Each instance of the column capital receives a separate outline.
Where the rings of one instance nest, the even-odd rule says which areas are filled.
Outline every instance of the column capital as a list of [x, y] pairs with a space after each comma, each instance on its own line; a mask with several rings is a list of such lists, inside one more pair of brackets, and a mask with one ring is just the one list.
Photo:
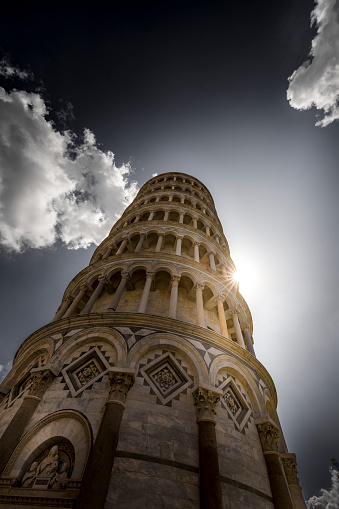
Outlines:
[[184, 240], [182, 239], [184, 239], [184, 235], [182, 234], [177, 234], [176, 237], [178, 239]]
[[130, 370], [125, 370], [118, 368], [111, 368], [109, 372], [109, 381], [110, 385], [109, 402], [119, 404], [124, 407], [126, 402], [127, 394], [134, 384], [135, 379], [135, 375], [134, 371]]
[[240, 313], [240, 309], [238, 305], [236, 305], [233, 307], [228, 309], [228, 311], [232, 316], [235, 315], [239, 315]]
[[55, 375], [49, 368], [33, 368], [30, 373], [30, 380], [31, 384], [29, 388], [29, 396], [33, 396], [37, 398], [41, 399], [46, 389], [48, 384], [52, 381]]
[[223, 303], [226, 299], [225, 295], [220, 293], [221, 294], [218, 294], [216, 298], [217, 302], [221, 302]]
[[181, 278], [181, 276], [173, 275], [172, 274], [171, 279], [172, 285], [175, 285], [176, 284], [177, 286]]
[[288, 484], [291, 485], [295, 485], [299, 486], [299, 479], [297, 475], [298, 474], [297, 469], [297, 464], [295, 454], [290, 454], [286, 455], [281, 455], [281, 458], [286, 476]]
[[68, 304], [72, 302], [73, 300], [73, 298], [71, 294], [69, 294], [65, 297], [64, 302]]
[[81, 283], [79, 287], [81, 291], [89, 290], [92, 287], [86, 282], [82, 282], [84, 283]]
[[278, 452], [278, 448], [279, 430], [270, 422], [268, 421], [257, 425], [257, 426], [262, 447], [264, 453], [267, 452]]
[[249, 326], [248, 322], [241, 322], [240, 325], [242, 331], [246, 331], [250, 333], [250, 324]]
[[193, 244], [193, 246], [200, 246], [201, 242], [197, 241], [194, 241]]
[[129, 273], [128, 271], [121, 271], [121, 278], [124, 279], [129, 279], [130, 274]]
[[214, 389], [210, 389], [206, 387], [200, 386], [194, 390], [192, 394], [194, 399], [194, 403], [197, 409], [197, 422], [206, 421], [210, 421], [215, 423], [214, 417], [216, 413], [215, 408], [216, 405], [220, 400], [222, 393], [221, 391], [217, 391]]
[[108, 281], [105, 275], [102, 275], [97, 278], [99, 282], [100, 283], [104, 284], [104, 285], [108, 283]]
[[206, 286], [202, 283], [196, 283], [195, 288], [197, 290], [203, 290], [205, 287]]

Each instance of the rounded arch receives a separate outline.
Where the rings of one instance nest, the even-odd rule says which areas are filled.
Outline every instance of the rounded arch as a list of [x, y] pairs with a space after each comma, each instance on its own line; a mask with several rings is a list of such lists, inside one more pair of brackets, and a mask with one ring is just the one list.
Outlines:
[[199, 384], [204, 383], [208, 383], [208, 371], [206, 366], [197, 350], [187, 341], [171, 333], [155, 333], [145, 337], [134, 345], [131, 349], [127, 357], [127, 365], [132, 369], [136, 369], [138, 362], [147, 352], [160, 346], [163, 347], [167, 347], [185, 357], [191, 363], [196, 378], [195, 382]]
[[68, 357], [79, 348], [89, 343], [107, 343], [115, 349], [117, 356], [116, 366], [122, 366], [125, 362], [127, 351], [125, 340], [118, 332], [108, 327], [95, 327], [93, 328], [84, 330], [75, 335], [58, 349], [52, 358], [50, 363], [55, 372], [59, 373]]
[[239, 380], [246, 390], [251, 401], [255, 418], [261, 417], [263, 413], [263, 400], [258, 388], [251, 374], [244, 365], [235, 359], [225, 355], [220, 355], [211, 363], [210, 370], [210, 381], [211, 385], [215, 385], [218, 372], [225, 368], [228, 373], [232, 375]]
[[35, 361], [40, 357], [45, 355], [46, 357], [43, 365], [47, 365], [52, 357], [54, 349], [54, 344], [53, 340], [49, 337], [45, 337], [32, 345], [27, 349], [22, 352], [19, 357], [14, 360], [13, 366], [9, 373], [2, 383], [2, 386], [10, 388], [21, 376], [23, 372], [34, 367], [39, 367], [34, 365]]
[[3, 472], [3, 475], [12, 477], [21, 478], [24, 472], [29, 466], [37, 455], [54, 442], [64, 438], [70, 441], [74, 449], [75, 455], [75, 460], [71, 479], [77, 479], [81, 478], [92, 446], [93, 436], [91, 426], [87, 418], [81, 412], [74, 410], [60, 410], [49, 415], [38, 422], [28, 431], [20, 441], [10, 458]]

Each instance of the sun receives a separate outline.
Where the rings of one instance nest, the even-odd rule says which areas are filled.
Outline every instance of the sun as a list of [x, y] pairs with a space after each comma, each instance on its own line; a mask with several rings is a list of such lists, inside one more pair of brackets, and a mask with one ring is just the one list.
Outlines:
[[244, 296], [255, 293], [257, 285], [258, 278], [257, 269], [253, 263], [249, 260], [245, 258], [239, 258], [235, 259], [236, 270], [231, 274], [233, 284], [239, 284], [239, 290]]

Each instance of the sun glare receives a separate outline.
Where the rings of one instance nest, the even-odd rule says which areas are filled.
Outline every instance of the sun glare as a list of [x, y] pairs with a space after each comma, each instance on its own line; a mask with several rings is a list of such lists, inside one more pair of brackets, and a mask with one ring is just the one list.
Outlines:
[[232, 275], [233, 281], [239, 284], [239, 289], [242, 295], [246, 298], [246, 296], [252, 295], [255, 291], [257, 283], [257, 272], [255, 267], [246, 259], [242, 259], [240, 258], [235, 260], [235, 262], [237, 269]]

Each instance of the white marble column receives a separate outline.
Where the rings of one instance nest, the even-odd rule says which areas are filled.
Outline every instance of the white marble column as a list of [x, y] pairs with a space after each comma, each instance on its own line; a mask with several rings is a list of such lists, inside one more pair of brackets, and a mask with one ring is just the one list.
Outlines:
[[203, 301], [203, 297], [202, 292], [204, 288], [204, 284], [197, 283], [196, 286], [196, 305], [197, 321], [197, 325], [204, 327], [205, 327], [204, 312]]
[[184, 204], [185, 198], [186, 197], [182, 197], [181, 200], [181, 204]]
[[136, 246], [136, 247], [134, 251], [135, 253], [140, 252], [141, 249], [145, 238], [145, 236], [143, 233], [140, 237], [140, 238], [137, 245]]
[[192, 218], [193, 226], [196, 230], [197, 228], [197, 218], [195, 217]]
[[221, 268], [222, 276], [227, 277], [227, 270], [225, 265], [223, 264], [222, 263]]
[[129, 272], [125, 271], [121, 271], [121, 280], [115, 293], [109, 305], [108, 310], [109, 311], [115, 311], [118, 306], [121, 296], [125, 288], [127, 282], [129, 278]]
[[[160, 196], [157, 196], [155, 202], [159, 202], [160, 200]], [[162, 187], [162, 189], [163, 189], [163, 188]]]
[[210, 268], [215, 271], [216, 271], [216, 267], [215, 263], [214, 252], [210, 251], [212, 252], [209, 252], [209, 254]]
[[154, 276], [154, 272], [146, 272], [146, 280], [139, 306], [138, 311], [140, 313], [145, 313], [147, 306], [150, 291], [152, 282]]
[[181, 223], [182, 224], [184, 220], [184, 213], [180, 213], [179, 218], [179, 223]]
[[67, 309], [72, 301], [72, 297], [71, 296], [67, 296], [63, 301], [59, 309], [56, 313], [51, 322], [53, 322], [62, 318]]
[[116, 254], [119, 255], [121, 255], [123, 252], [126, 246], [128, 240], [129, 239], [125, 238], [122, 241], [122, 242]]
[[162, 220], [167, 221], [168, 221], [169, 215], [169, 211], [166, 210], [164, 215], [164, 219]]
[[158, 238], [155, 250], [155, 252], [160, 252], [161, 250], [164, 236], [161, 233]]
[[140, 218], [140, 215], [137, 215], [133, 223], [135, 223], [139, 222]]
[[200, 244], [196, 242], [194, 244], [194, 259], [197, 263], [198, 262], [200, 261], [199, 252], [199, 248]]
[[99, 282], [97, 286], [86, 305], [80, 314], [82, 315], [85, 314], [89, 314], [95, 303], [101, 294], [106, 282], [107, 282], [105, 276], [101, 276], [97, 278]]
[[175, 254], [179, 256], [181, 256], [182, 242], [182, 241], [184, 237], [182, 236], [177, 236], [176, 247], [176, 252]]
[[87, 283], [84, 283], [80, 285], [80, 289], [76, 297], [73, 301], [71, 305], [68, 309], [64, 316], [64, 318], [70, 317], [71, 316], [75, 313], [76, 309], [90, 287]]
[[246, 347], [249, 352], [253, 355], [255, 356], [255, 354], [251, 336], [250, 331], [250, 327], [248, 323], [242, 323], [241, 325], [241, 329], [242, 329]]
[[229, 311], [233, 319], [234, 326], [237, 340], [237, 343], [245, 349], [245, 345], [240, 326], [238, 315], [239, 311], [238, 311], [237, 307], [235, 307], [229, 310]]
[[205, 229], [207, 237], [208, 236], [210, 236], [210, 229], [209, 225], [206, 225]]
[[170, 299], [169, 310], [169, 318], [171, 318], [175, 319], [176, 317], [177, 304], [178, 294], [178, 285], [180, 280], [180, 276], [172, 276], [171, 281], [172, 282], [171, 289]]
[[153, 219], [155, 212], [153, 211], [151, 212], [150, 213], [150, 214], [148, 218], [148, 221], [154, 220]]
[[103, 256], [102, 260], [103, 259], [104, 259], [108, 258], [111, 254], [113, 249], [113, 245], [111, 243]]
[[217, 300], [218, 312], [219, 321], [221, 333], [222, 336], [229, 338], [229, 335], [227, 325], [224, 308], [223, 304], [224, 300], [224, 296], [218, 296]]
[[169, 202], [172, 202], [173, 200], [173, 195], [170, 195], [169, 198]]

